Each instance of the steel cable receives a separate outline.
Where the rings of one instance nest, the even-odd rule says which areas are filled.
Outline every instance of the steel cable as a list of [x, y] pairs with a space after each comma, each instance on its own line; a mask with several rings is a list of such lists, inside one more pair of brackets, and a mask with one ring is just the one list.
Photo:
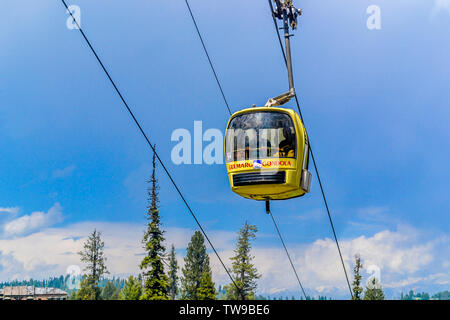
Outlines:
[[208, 242], [213, 250], [219, 261], [221, 263], [232, 282], [238, 291], [238, 292], [242, 292], [229, 272], [219, 255], [209, 238], [185, 198], [158, 154], [156, 150], [145, 133], [126, 101], [118, 88], [104, 65], [82, 29], [78, 22], [73, 15], [66, 3], [65, 0], [61, 0], [67, 11], [70, 15], [76, 24], [78, 29], [102, 68], [115, 90], [118, 95], [137, 126], [158, 160], [165, 172], [168, 177], [183, 201], [185, 205]]
[[[351, 295], [353, 298], [353, 293], [351, 287], [349, 279], [343, 258], [339, 244], [334, 225], [330, 212], [327, 201], [323, 186], [321, 181], [317, 165], [314, 156], [310, 141], [308, 138], [309, 142], [309, 148], [315, 170], [318, 180], [324, 202], [330, 223], [337, 248], [345, 275], [347, 283]], [[278, 38], [285, 63], [287, 65], [286, 53], [283, 46], [276, 19], [273, 13], [274, 12], [273, 7], [271, 0], [268, 0], [275, 28], [276, 33]], [[298, 111], [301, 119], [304, 125], [304, 121], [300, 107], [298, 99], [297, 94], [295, 94], [295, 99]], [[306, 131], [306, 125], [305, 128]]]

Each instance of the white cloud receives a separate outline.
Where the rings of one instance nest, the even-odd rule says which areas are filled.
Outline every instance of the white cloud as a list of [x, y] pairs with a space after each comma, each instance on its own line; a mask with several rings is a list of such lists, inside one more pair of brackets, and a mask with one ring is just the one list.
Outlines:
[[[105, 251], [107, 258], [107, 265], [112, 275], [125, 276], [138, 273], [143, 251], [142, 244], [142, 238], [145, 226], [140, 224], [96, 222], [83, 222], [60, 228], [48, 228], [32, 234], [12, 239], [0, 239], [0, 281], [11, 279], [18, 276], [22, 278], [31, 277], [40, 279], [47, 276], [65, 274], [67, 267], [71, 265], [78, 265], [83, 269], [83, 264], [80, 263], [78, 253], [82, 248], [83, 243], [87, 237], [95, 228], [102, 233], [102, 238], [105, 243]], [[173, 243], [177, 250], [184, 250], [193, 233], [193, 230], [180, 228], [167, 228], [165, 234], [167, 250]], [[231, 239], [235, 237], [235, 232], [218, 231], [209, 233], [210, 238], [218, 249], [231, 245]]]
[[[31, 234], [13, 239], [0, 240], [0, 281], [9, 279], [26, 277], [41, 278], [63, 274], [69, 265], [78, 265], [82, 268], [77, 252], [81, 250], [83, 242], [94, 228], [102, 232], [107, 260], [107, 265], [112, 275], [125, 276], [138, 273], [143, 252], [141, 241], [145, 225], [124, 223], [84, 222], [60, 228], [50, 228]], [[375, 265], [380, 268], [383, 287], [392, 290], [408, 289], [428, 285], [448, 285], [450, 278], [447, 266], [449, 259], [449, 237], [438, 237], [423, 241], [419, 232], [410, 228], [403, 227], [395, 231], [386, 230], [369, 237], [362, 236], [354, 239], [342, 239], [340, 243], [347, 270], [350, 277], [354, 253], [360, 253], [365, 266]], [[308, 294], [323, 294], [345, 298], [348, 294], [345, 278], [334, 241], [330, 239], [319, 239], [312, 243], [288, 247], [300, 278]], [[283, 249], [279, 248], [255, 247], [252, 252], [255, 257], [255, 263], [262, 276], [258, 282], [258, 291], [263, 294], [270, 295], [299, 292], [298, 284]], [[233, 255], [236, 233], [227, 231], [208, 231], [209, 236], [227, 267], [232, 267], [229, 258]], [[167, 250], [173, 242], [178, 253], [179, 265], [183, 265], [182, 254], [194, 231], [182, 228], [167, 228], [165, 233]], [[214, 280], [216, 285], [229, 283], [230, 279], [212, 251], [210, 255]], [[367, 280], [368, 275], [363, 271], [363, 275]]]
[[[450, 245], [450, 240], [447, 236], [422, 242], [419, 231], [403, 226], [396, 231], [382, 231], [371, 237], [364, 236], [352, 239], [341, 240], [340, 245], [347, 271], [352, 282], [352, 269], [354, 256], [357, 252], [362, 256], [364, 267], [363, 276], [366, 281], [370, 274], [366, 272], [368, 266], [378, 266], [383, 287], [399, 290], [410, 285], [422, 285], [444, 284], [450, 280], [450, 276], [439, 260], [448, 258], [450, 252], [444, 250]], [[308, 294], [326, 294], [341, 297], [348, 295], [348, 290], [343, 269], [337, 250], [335, 242], [330, 239], [319, 239], [312, 243], [289, 248], [292, 259], [301, 280]], [[253, 252], [258, 269], [262, 276], [259, 282], [260, 292], [273, 295], [283, 291], [298, 292], [299, 286], [284, 251], [280, 249], [255, 248]], [[219, 282], [228, 282], [227, 276], [214, 257], [215, 266], [214, 271]], [[227, 259], [232, 255], [232, 251], [220, 252]], [[435, 279], [429, 274], [433, 274], [435, 265], [440, 272], [435, 274]]]
[[36, 231], [42, 228], [45, 228], [57, 223], [61, 222], [63, 220], [62, 209], [59, 203], [57, 203], [49, 209], [47, 213], [43, 212], [34, 212], [29, 215], [25, 215], [13, 220], [8, 222], [3, 225], [3, 236], [8, 238], [13, 237], [26, 235]]
[[18, 208], [20, 207], [14, 207], [8, 208], [4, 207], [0, 207], [0, 213], [6, 213], [14, 215], [18, 214], [20, 209]]

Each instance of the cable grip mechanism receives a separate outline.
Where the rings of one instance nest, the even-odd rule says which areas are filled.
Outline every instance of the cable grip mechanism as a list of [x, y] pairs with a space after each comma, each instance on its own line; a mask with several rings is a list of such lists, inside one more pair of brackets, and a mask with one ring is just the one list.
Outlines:
[[271, 8], [274, 19], [275, 18], [283, 21], [283, 26], [285, 42], [286, 58], [286, 65], [288, 73], [289, 87], [289, 91], [283, 94], [268, 100], [265, 107], [269, 107], [280, 106], [288, 102], [291, 98], [295, 97], [295, 91], [293, 77], [293, 72], [291, 52], [290, 45], [290, 37], [294, 35], [289, 33], [290, 29], [295, 30], [298, 25], [297, 19], [302, 13], [301, 9], [298, 9], [294, 7], [292, 0], [272, 0], [277, 4], [275, 10], [271, 4]]

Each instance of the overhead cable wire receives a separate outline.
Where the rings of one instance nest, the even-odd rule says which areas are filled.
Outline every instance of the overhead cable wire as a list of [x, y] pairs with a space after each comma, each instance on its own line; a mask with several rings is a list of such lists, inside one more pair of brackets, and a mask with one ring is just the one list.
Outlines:
[[[228, 105], [227, 100], [224, 93], [216, 72], [214, 68], [210, 57], [207, 50], [194, 16], [190, 6], [187, 0], [185, 0], [187, 6], [198, 35], [203, 47], [205, 53], [207, 57], [213, 73], [222, 95], [229, 113], [231, 115], [233, 115]], [[307, 297], [300, 280], [291, 259], [288, 251], [285, 245], [284, 241], [276, 223], [271, 213], [272, 219], [279, 236], [283, 245], [287, 255], [296, 277], [298, 281], [303, 294], [306, 300]]]
[[302, 292], [305, 297], [305, 299], [308, 299], [305, 291], [303, 287], [299, 277], [293, 263], [289, 253], [282, 236], [277, 224], [273, 216], [272, 212], [269, 213], [271, 217], [277, 232], [284, 248], [287, 256], [289, 260], [291, 266], [294, 271], [296, 277]]
[[[319, 173], [311, 145], [310, 138], [309, 141], [309, 148], [315, 170], [318, 180], [324, 202], [333, 234], [340, 258], [345, 275], [349, 291], [353, 298], [353, 293], [351, 287], [349, 279], [343, 258], [333, 222], [328, 205], [326, 197]], [[276, 33], [280, 44], [280, 46], [285, 63], [287, 66], [287, 61], [286, 54], [284, 49], [279, 31], [278, 25], [276, 19], [274, 15], [274, 11], [273, 6], [271, 0], [268, 0], [275, 28]], [[300, 107], [298, 99], [297, 94], [295, 94], [295, 99], [298, 111], [301, 119], [304, 125], [304, 121]]]
[[205, 44], [199, 29], [197, 23], [190, 6], [188, 0], [185, 0], [188, 9], [193, 22], [200, 40], [204, 51], [208, 60], [216, 81], [221, 93], [223, 99], [230, 115], [232, 115], [232, 113], [224, 93], [222, 87], [222, 86], [219, 80], [216, 72]]
[[178, 186], [175, 182], [172, 176], [168, 170], [159, 156], [155, 148], [152, 144], [133, 113], [128, 104], [104, 65], [82, 29], [78, 22], [73, 15], [66, 3], [65, 0], [61, 0], [67, 11], [70, 15], [76, 24], [78, 29], [94, 55], [106, 75], [113, 86], [116, 92], [120, 98], [123, 104], [137, 126], [139, 130], [152, 150], [171, 182], [180, 196], [185, 205], [208, 242], [212, 248], [219, 261], [225, 270], [234, 285], [239, 293], [241, 290], [238, 286], [226, 267], [215, 248], [197, 218], [187, 201], [180, 190]]

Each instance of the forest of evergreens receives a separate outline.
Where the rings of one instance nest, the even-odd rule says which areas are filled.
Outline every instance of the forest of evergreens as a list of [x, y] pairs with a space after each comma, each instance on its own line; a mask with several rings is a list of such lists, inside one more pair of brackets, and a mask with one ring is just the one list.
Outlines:
[[[238, 232], [233, 256], [229, 261], [231, 268], [226, 267], [230, 277], [230, 284], [215, 286], [203, 232], [195, 231], [186, 247], [183, 269], [178, 267], [176, 249], [172, 243], [169, 253], [165, 245], [165, 232], [162, 227], [159, 206], [159, 188], [156, 176], [156, 161], [153, 155], [153, 165], [148, 190], [147, 224], [141, 243], [135, 244], [142, 247], [145, 253], [139, 267], [141, 271], [138, 275], [125, 279], [107, 276], [109, 272], [101, 232], [94, 230], [83, 244], [83, 249], [79, 252], [80, 260], [84, 265], [84, 273], [77, 278], [67, 275], [41, 280], [30, 279], [21, 281], [17, 280], [0, 283], [0, 289], [6, 286], [30, 286], [59, 288], [69, 293], [69, 299], [86, 300], [171, 300], [179, 299], [190, 300], [214, 300], [218, 299], [239, 300], [327, 300], [332, 299], [325, 296], [309, 297], [265, 296], [257, 294], [258, 280], [261, 276], [253, 263], [251, 242], [256, 238], [257, 227], [246, 222]], [[353, 283], [352, 292], [354, 300], [384, 300], [385, 296], [378, 279], [372, 278], [364, 289], [360, 273], [363, 266], [360, 256], [356, 254], [353, 272]], [[431, 295], [424, 292], [418, 294], [411, 291], [400, 296], [400, 300], [449, 300], [449, 290]]]

